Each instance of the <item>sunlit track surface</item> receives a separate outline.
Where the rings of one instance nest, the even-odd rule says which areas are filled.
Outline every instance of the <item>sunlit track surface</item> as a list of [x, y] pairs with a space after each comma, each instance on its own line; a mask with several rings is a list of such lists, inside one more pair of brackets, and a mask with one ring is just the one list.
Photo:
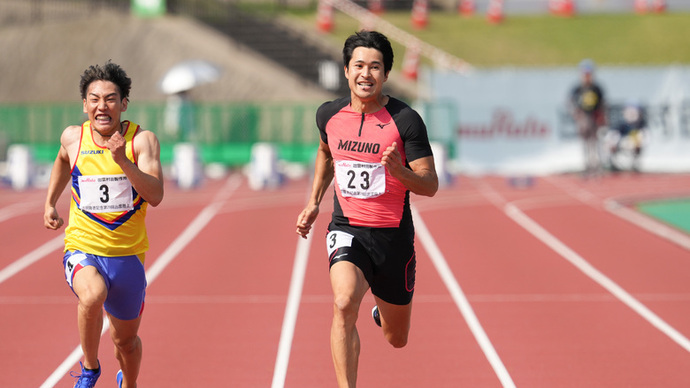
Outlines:
[[[690, 174], [618, 174], [588, 180], [574, 174], [534, 178], [527, 186], [499, 176], [459, 176], [433, 198], [410, 196], [418, 215], [417, 278], [410, 342], [403, 350], [390, 348], [368, 314], [374, 300], [368, 294], [363, 303], [358, 326], [362, 344], [359, 371], [359, 386], [436, 387], [616, 387], [621, 386], [690, 387], [690, 353], [683, 346], [683, 339], [690, 336], [690, 250], [611, 210], [611, 203], [629, 210], [636, 201], [690, 196]], [[334, 387], [329, 345], [331, 298], [324, 238], [331, 211], [331, 193], [327, 194], [306, 251], [299, 251], [294, 221], [306, 202], [310, 183], [305, 179], [288, 182], [278, 190], [252, 191], [241, 174], [207, 181], [195, 190], [181, 190], [168, 181], [163, 204], [149, 210], [147, 222], [151, 243], [145, 264], [151, 276], [141, 334], [144, 344], [144, 359], [139, 385], [147, 387]], [[62, 275], [60, 232], [44, 230], [42, 220], [45, 191], [34, 189], [19, 193], [4, 188], [0, 190], [0, 228], [3, 250], [0, 260], [0, 287], [1, 387], [39, 387], [57, 370], [57, 380], [47, 386], [71, 387], [73, 380], [59, 369], [79, 344], [76, 328], [76, 302]], [[117, 367], [107, 333], [102, 339], [100, 354], [103, 372], [98, 386], [114, 386]], [[295, 320], [286, 328], [288, 296], [302, 254], [304, 282], [296, 298]], [[69, 193], [63, 193], [58, 209], [63, 218], [68, 215]], [[548, 241], [534, 232], [535, 226], [550, 236]], [[602, 281], [602, 276], [616, 286], [615, 292]], [[583, 263], [590, 266], [598, 275], [583, 270]]]

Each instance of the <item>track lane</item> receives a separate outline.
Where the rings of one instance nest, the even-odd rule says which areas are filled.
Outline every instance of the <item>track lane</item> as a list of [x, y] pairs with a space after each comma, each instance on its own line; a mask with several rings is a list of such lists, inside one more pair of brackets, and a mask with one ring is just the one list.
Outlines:
[[[417, 277], [409, 343], [404, 349], [395, 349], [386, 342], [379, 328], [375, 325], [369, 313], [374, 304], [374, 300], [370, 293], [366, 294], [361, 307], [357, 326], [362, 346], [359, 365], [359, 383], [363, 386], [417, 386], [456, 387], [464, 383], [469, 386], [500, 387], [498, 380], [462, 318], [424, 248], [417, 239]], [[325, 243], [325, 237], [332, 207], [332, 193], [330, 189], [322, 205], [322, 213], [313, 228], [314, 235], [306, 277], [303, 303], [300, 308], [290, 366], [285, 387], [331, 386], [336, 383], [330, 353], [329, 337], [332, 312], [332, 299], [328, 273], [328, 264]], [[413, 202], [419, 198], [413, 196]]]
[[[689, 354], [511, 220], [496, 203], [513, 203], [632, 294], [672, 326], [687, 334], [689, 293], [683, 281], [687, 258], [681, 248], [604, 211], [604, 198], [654, 197], [660, 189], [669, 196], [682, 194], [686, 176], [620, 176], [594, 183], [563, 175], [538, 180], [533, 188], [517, 189], [498, 177], [460, 177], [457, 184], [430, 198], [412, 198], [517, 387], [686, 386]], [[212, 387], [232, 382], [240, 386], [270, 386], [295, 249], [294, 220], [305, 203], [308, 181], [291, 182], [279, 192], [252, 192], [244, 183], [198, 237], [164, 270], [148, 290], [145, 316], [142, 326], [145, 355], [140, 383], [147, 386], [172, 386], [201, 381]], [[501, 386], [498, 380], [457, 309], [421, 244], [417, 241], [418, 273], [410, 343], [405, 349], [392, 349], [368, 315], [374, 299], [367, 295], [360, 313], [360, 331], [363, 347], [360, 368], [360, 385], [435, 386]], [[0, 386], [18, 386], [17, 379], [36, 387], [77, 345], [75, 300], [61, 276], [60, 251], [36, 263], [0, 284], [0, 327], [4, 333], [0, 359], [11, 373], [0, 374]], [[323, 240], [331, 207], [325, 204], [315, 230], [286, 379], [285, 387], [332, 386], [334, 381], [328, 341], [331, 313], [331, 298]], [[166, 183], [166, 199], [158, 208], [149, 208], [148, 222], [152, 248], [147, 257], [147, 270], [222, 187], [224, 181], [207, 181], [200, 190], [181, 191]], [[42, 230], [43, 193], [34, 195], [35, 214], [12, 215], [11, 220], [32, 231]], [[104, 364], [103, 385], [114, 379], [115, 366], [109, 339], [105, 337], [100, 348]], [[23, 249], [9, 246], [27, 232], [23, 230], [6, 244], [21, 255], [36, 247], [36, 239], [22, 243]], [[263, 258], [233, 265], [222, 260], [229, 245], [234, 256]], [[634, 247], [625, 261], [606, 250], [607, 245]], [[210, 274], [195, 260], [197, 251], [216, 260]], [[614, 229], [628, 235], [598, 240]], [[64, 377], [57, 386], [71, 386], [72, 378]], [[487, 198], [486, 187], [496, 192], [500, 198]], [[214, 372], [206, 372], [210, 360]], [[21, 201], [31, 197], [14, 196]]]
[[[529, 216], [604, 274], [618, 283], [627, 293], [636, 293], [641, 285], [653, 286], [657, 289], [661, 288], [663, 293], [672, 293], [674, 280], [681, 280], [677, 273], [687, 273], [687, 263], [682, 264], [684, 252], [674, 245], [643, 232], [639, 229], [604, 211], [602, 205], [596, 206], [595, 196], [589, 195], [585, 201], [577, 200], [570, 204], [540, 209], [533, 208], [526, 211]], [[687, 376], [681, 372], [690, 366], [687, 352], [670, 341], [668, 336], [675, 333], [663, 333], [644, 320], [642, 315], [630, 315], [631, 311], [618, 311], [620, 306], [616, 305], [601, 312], [601, 318], [596, 327], [600, 329], [612, 324], [613, 328], [603, 331], [604, 337], [590, 349], [597, 349], [596, 345], [611, 343], [616, 339], [621, 343], [614, 348], [620, 348], [625, 356], [609, 360], [601, 356], [612, 351], [613, 347], [607, 347], [589, 357], [600, 360], [600, 365], [607, 365], [606, 369], [601, 371], [602, 377], [611, 376], [608, 381], [601, 378], [599, 384], [611, 386], [627, 385], [634, 383], [646, 386], [657, 384], [662, 380], [669, 386], [684, 386], [688, 384]], [[662, 270], [672, 284], [667, 285], [656, 276], [661, 268], [653, 268], [646, 264], [652, 252], [662, 253], [667, 247], [671, 250], [669, 266]], [[674, 284], [683, 288], [682, 292], [687, 292], [687, 286], [681, 281]], [[620, 256], [627, 258], [621, 263]], [[678, 371], [668, 374], [669, 369]], [[616, 185], [607, 185], [609, 190]], [[675, 277], [670, 274], [677, 270]]]
[[[231, 383], [238, 386], [270, 386], [292, 265], [294, 235], [285, 232], [294, 230], [294, 213], [302, 204], [304, 190], [299, 186], [297, 194], [292, 194], [291, 184], [281, 190], [257, 192], [249, 189], [244, 181], [207, 226], [180, 254], [151, 286], [149, 292], [147, 327], [142, 329], [142, 337], [146, 335], [148, 367], [142, 371], [141, 384], [149, 386], [179, 386], [185, 384], [217, 386]], [[151, 364], [152, 360], [166, 360], [157, 367]], [[218, 373], [196, 373], [205, 370]]]

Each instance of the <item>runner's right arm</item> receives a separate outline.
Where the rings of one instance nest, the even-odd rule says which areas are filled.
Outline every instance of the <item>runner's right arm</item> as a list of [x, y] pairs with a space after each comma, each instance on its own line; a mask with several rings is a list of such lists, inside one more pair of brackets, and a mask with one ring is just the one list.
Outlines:
[[324, 196], [334, 177], [333, 160], [329, 146], [321, 140], [316, 156], [314, 178], [311, 195], [308, 204], [298, 217], [297, 224], [297, 233], [305, 239], [308, 234], [312, 225], [318, 216], [320, 204]]
[[49, 229], [58, 230], [64, 223], [64, 221], [59, 215], [55, 207], [60, 196], [69, 182], [71, 170], [71, 163], [69, 151], [78, 140], [80, 133], [80, 127], [76, 126], [70, 126], [64, 130], [61, 136], [61, 145], [54, 163], [51, 173], [44, 209], [44, 226]]

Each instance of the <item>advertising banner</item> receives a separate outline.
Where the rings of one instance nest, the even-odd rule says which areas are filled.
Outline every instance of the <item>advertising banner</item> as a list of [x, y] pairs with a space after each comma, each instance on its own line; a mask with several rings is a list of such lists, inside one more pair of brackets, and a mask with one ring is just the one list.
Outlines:
[[[455, 164], [460, 170], [468, 172], [525, 173], [539, 174], [581, 170], [583, 166], [583, 148], [570, 113], [568, 101], [571, 91], [581, 80], [577, 67], [567, 68], [508, 68], [477, 70], [467, 75], [451, 72], [429, 71], [429, 87], [434, 101], [450, 101], [455, 104], [457, 121], [454, 131], [455, 141]], [[642, 107], [647, 115], [648, 141], [643, 152], [642, 168], [647, 170], [690, 171], [690, 106], [690, 67], [602, 67], [596, 69], [594, 79], [603, 89], [609, 113], [609, 124], [614, 125], [619, 120], [624, 106], [633, 103]], [[606, 150], [602, 148], [602, 159], [606, 158]], [[602, 127], [602, 139], [607, 128]]]

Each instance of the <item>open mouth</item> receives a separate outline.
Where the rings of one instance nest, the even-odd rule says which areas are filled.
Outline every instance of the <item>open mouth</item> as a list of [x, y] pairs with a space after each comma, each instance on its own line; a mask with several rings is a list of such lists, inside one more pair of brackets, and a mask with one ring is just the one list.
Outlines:
[[110, 116], [101, 114], [102, 115], [96, 115], [95, 118], [96, 122], [99, 124], [105, 125], [110, 123], [112, 120], [112, 118]]
[[369, 89], [373, 88], [373, 83], [369, 82], [359, 82], [358, 85], [361, 89], [365, 90], [369, 90]]

